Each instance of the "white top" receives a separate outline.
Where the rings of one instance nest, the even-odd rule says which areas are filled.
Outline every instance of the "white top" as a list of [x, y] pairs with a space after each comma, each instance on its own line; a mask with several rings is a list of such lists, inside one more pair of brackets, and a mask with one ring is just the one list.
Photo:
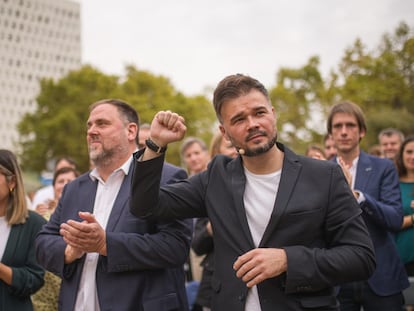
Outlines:
[[11, 226], [7, 224], [6, 217], [1, 215], [0, 220], [0, 262], [2, 258], [5, 250], [10, 232], [11, 228]]
[[[91, 179], [98, 180], [98, 184], [93, 213], [98, 223], [105, 229], [116, 198], [125, 176], [127, 175], [132, 161], [132, 155], [122, 166], [114, 171], [108, 178], [106, 182], [101, 179], [96, 169], [92, 170], [90, 174]], [[87, 253], [85, 262], [82, 273], [78, 291], [77, 298], [74, 310], [79, 311], [89, 310], [92, 311], [100, 311], [97, 293], [96, 280], [96, 271], [99, 255], [98, 253]]]
[[35, 192], [32, 202], [29, 206], [32, 210], [35, 210], [37, 205], [42, 204], [47, 204], [48, 201], [54, 199], [54, 190], [53, 185], [49, 185], [42, 188], [41, 188]]
[[[246, 215], [249, 227], [255, 246], [258, 247], [268, 224], [273, 210], [280, 181], [281, 174], [281, 170], [268, 174], [257, 175], [250, 172], [245, 168], [246, 184], [244, 195], [244, 202]], [[259, 298], [256, 285], [249, 290], [246, 301], [245, 310], [248, 311], [261, 311]]]

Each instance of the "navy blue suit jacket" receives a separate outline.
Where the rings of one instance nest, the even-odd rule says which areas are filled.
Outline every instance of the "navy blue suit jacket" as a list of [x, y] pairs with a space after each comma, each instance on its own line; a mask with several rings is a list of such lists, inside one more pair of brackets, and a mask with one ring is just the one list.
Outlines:
[[403, 222], [403, 213], [398, 175], [394, 164], [389, 160], [380, 158], [361, 152], [359, 156], [355, 181], [354, 189], [362, 192], [366, 200], [360, 206], [363, 212], [362, 216], [370, 233], [374, 246], [377, 266], [373, 274], [368, 280], [370, 287], [377, 295], [384, 296], [392, 295], [401, 291], [409, 286], [408, 279], [402, 262], [401, 261], [396, 247], [394, 234], [400, 230]]
[[[134, 164], [131, 164], [129, 174], [125, 176], [111, 212], [106, 229], [107, 256], [99, 256], [96, 274], [96, 280], [100, 310], [149, 310], [153, 311], [168, 310], [188, 310], [188, 303], [186, 298], [183, 267], [188, 255], [192, 232], [192, 224], [190, 220], [182, 221], [163, 222], [138, 219], [129, 213], [129, 203], [131, 179]], [[79, 211], [93, 212], [94, 201], [97, 189], [97, 182], [92, 180], [88, 172], [66, 185], [56, 210], [49, 221], [43, 228], [37, 237], [37, 258], [46, 269], [62, 277], [62, 283], [59, 301], [59, 310], [73, 310], [75, 304], [85, 256], [68, 265], [64, 265], [64, 252], [66, 245], [59, 233], [60, 224], [70, 219], [81, 220], [78, 216]], [[187, 177], [185, 171], [166, 163], [163, 173], [163, 183]]]

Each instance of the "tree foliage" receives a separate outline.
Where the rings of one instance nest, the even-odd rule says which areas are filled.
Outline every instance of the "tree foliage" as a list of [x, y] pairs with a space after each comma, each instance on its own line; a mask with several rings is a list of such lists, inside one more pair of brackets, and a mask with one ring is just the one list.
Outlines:
[[357, 39], [351, 48], [346, 49], [345, 54], [339, 66], [339, 76], [343, 83], [339, 88], [339, 93], [341, 98], [350, 100], [360, 105], [366, 116], [368, 127], [367, 137], [362, 141], [364, 148], [377, 143], [377, 134], [382, 128], [393, 127], [398, 128], [406, 134], [414, 133], [414, 39], [413, 34], [408, 25], [402, 22], [396, 29], [393, 35], [384, 34], [378, 47], [374, 52], [368, 52], [361, 40]]
[[[141, 122], [150, 122], [157, 111], [169, 109], [181, 114], [187, 119], [188, 134], [198, 136], [208, 140], [211, 135], [210, 129], [214, 119], [213, 107], [204, 96], [187, 97], [175, 90], [167, 78], [160, 76], [156, 76], [145, 71], [141, 71], [132, 66], [127, 66], [125, 78], [105, 74], [87, 64], [80, 69], [70, 73], [59, 81], [47, 80], [41, 80], [41, 91], [37, 99], [37, 110], [33, 113], [25, 115], [19, 125], [22, 151], [22, 162], [25, 168], [39, 172], [45, 168], [45, 164], [48, 160], [64, 155], [70, 156], [76, 160], [82, 171], [88, 170], [89, 162], [86, 141], [86, 121], [89, 114], [89, 105], [97, 101], [106, 98], [119, 98], [131, 104], [138, 111]], [[172, 145], [168, 154], [169, 160], [174, 163], [179, 164], [178, 146]]]
[[315, 56], [310, 58], [307, 64], [298, 69], [286, 68], [281, 68], [277, 74], [276, 86], [270, 90], [270, 95], [279, 119], [279, 135], [281, 139], [298, 152], [304, 152], [307, 144], [317, 142], [322, 142], [322, 137], [326, 132], [326, 117], [330, 107], [341, 100], [350, 100], [360, 105], [366, 116], [368, 127], [368, 132], [361, 145], [365, 148], [377, 143], [377, 135], [382, 128], [393, 127], [398, 128], [406, 134], [414, 134], [414, 39], [412, 30], [403, 21], [397, 28], [393, 35], [384, 34], [378, 47], [373, 51], [369, 52], [360, 39], [356, 39], [352, 47], [346, 49], [337, 70], [333, 70], [325, 81], [321, 76], [319, 69], [319, 58]]
[[[305, 65], [299, 68], [281, 68], [276, 75], [276, 84], [268, 90], [279, 121], [279, 139], [298, 152], [303, 153], [308, 143], [322, 142], [322, 137], [326, 131], [326, 115], [332, 105], [341, 100], [350, 100], [360, 105], [366, 115], [368, 126], [368, 132], [362, 143], [365, 148], [377, 143], [377, 135], [380, 130], [387, 127], [395, 127], [407, 134], [414, 134], [414, 40], [413, 31], [403, 21], [392, 34], [384, 34], [377, 48], [373, 51], [368, 51], [361, 40], [357, 38], [351, 47], [347, 47], [337, 69], [333, 69], [327, 79], [323, 78], [319, 70], [320, 61], [317, 56], [311, 57]], [[89, 164], [85, 138], [86, 131], [85, 124], [88, 114], [88, 106], [95, 101], [105, 98], [121, 98], [136, 108], [139, 113], [141, 123], [151, 121], [155, 113], [160, 110], [172, 110], [184, 116], [188, 128], [187, 135], [197, 136], [209, 142], [216, 121], [212, 105], [206, 97], [201, 95], [188, 97], [175, 89], [168, 78], [140, 70], [131, 65], [126, 67], [125, 77], [106, 75], [91, 66], [86, 65], [77, 71], [73, 71], [59, 81], [45, 80], [41, 81], [41, 91], [37, 99], [38, 107], [34, 113], [25, 115], [19, 126], [21, 140], [23, 165], [27, 168], [37, 171], [44, 169], [46, 160], [63, 155], [73, 156], [80, 164], [82, 170], [86, 170]], [[180, 165], [179, 144], [170, 145], [167, 161]]]

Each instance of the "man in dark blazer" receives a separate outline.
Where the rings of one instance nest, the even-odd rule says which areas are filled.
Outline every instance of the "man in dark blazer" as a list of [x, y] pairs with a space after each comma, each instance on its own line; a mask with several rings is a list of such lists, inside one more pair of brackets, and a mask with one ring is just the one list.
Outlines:
[[[81, 176], [67, 185], [64, 190], [56, 210], [36, 239], [38, 259], [46, 269], [62, 277], [62, 282], [59, 300], [59, 310], [150, 310], [154, 311], [167, 310], [188, 310], [188, 303], [186, 298], [183, 267], [189, 252], [192, 230], [191, 220], [166, 222], [151, 220], [140, 220], [130, 214], [128, 206], [130, 193], [131, 177], [134, 167], [131, 154], [137, 149], [138, 116], [135, 110], [127, 104], [118, 100], [104, 100], [91, 105], [88, 126], [87, 138], [90, 157], [95, 166], [94, 170]], [[186, 177], [186, 171], [166, 163], [162, 173], [161, 183], [166, 184]]]
[[327, 128], [333, 139], [337, 149], [337, 156], [332, 160], [339, 163], [347, 177], [349, 185], [358, 203], [374, 245], [377, 266], [372, 276], [366, 281], [343, 284], [339, 293], [339, 297], [341, 304], [341, 310], [359, 310], [362, 306], [365, 311], [376, 310], [402, 310], [404, 303], [402, 291], [410, 285], [402, 262], [397, 251], [394, 234], [400, 230], [403, 222], [403, 212], [397, 171], [392, 161], [369, 155], [360, 150], [359, 146], [361, 139], [365, 136], [367, 128], [364, 115], [359, 106], [351, 102], [346, 101], [337, 104], [332, 107], [328, 116]]
[[348, 281], [365, 279], [370, 276], [375, 266], [373, 247], [356, 201], [349, 188], [340, 167], [334, 163], [298, 156], [277, 141], [276, 117], [266, 89], [259, 81], [248, 76], [238, 74], [229, 76], [222, 80], [215, 90], [213, 102], [223, 135], [238, 149], [240, 156], [234, 159], [219, 155], [212, 160], [207, 170], [184, 181], [160, 188], [160, 179], [163, 163], [165, 148], [169, 143], [182, 139], [186, 129], [184, 119], [177, 114], [169, 111], [158, 112], [151, 123], [151, 139], [147, 141], [147, 148], [136, 155], [136, 168], [134, 172], [130, 205], [132, 213], [140, 217], [178, 218], [197, 217], [209, 217], [212, 227], [215, 251], [214, 275], [212, 281], [213, 293], [212, 310], [238, 311], [247, 310], [338, 310], [335, 285]]

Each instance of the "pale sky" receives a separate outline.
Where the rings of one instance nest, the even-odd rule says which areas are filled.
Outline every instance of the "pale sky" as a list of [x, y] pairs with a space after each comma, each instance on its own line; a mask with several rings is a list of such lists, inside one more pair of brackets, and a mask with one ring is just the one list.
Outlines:
[[91, 64], [107, 74], [125, 75], [125, 64], [132, 64], [139, 69], [169, 78], [176, 89], [187, 95], [204, 94], [206, 89], [213, 88], [225, 76], [236, 73], [248, 74], [258, 79], [268, 87], [274, 86], [277, 71], [282, 67], [298, 68], [307, 63], [310, 56], [320, 56], [321, 64], [320, 68], [325, 78], [331, 68], [336, 68], [346, 48], [352, 46], [357, 37], [371, 50], [377, 47], [383, 34], [393, 32], [402, 20], [414, 29], [414, 0], [209, 0], [205, 1], [191, 0], [73, 0], [81, 4], [82, 38], [82, 58], [84, 63]]

